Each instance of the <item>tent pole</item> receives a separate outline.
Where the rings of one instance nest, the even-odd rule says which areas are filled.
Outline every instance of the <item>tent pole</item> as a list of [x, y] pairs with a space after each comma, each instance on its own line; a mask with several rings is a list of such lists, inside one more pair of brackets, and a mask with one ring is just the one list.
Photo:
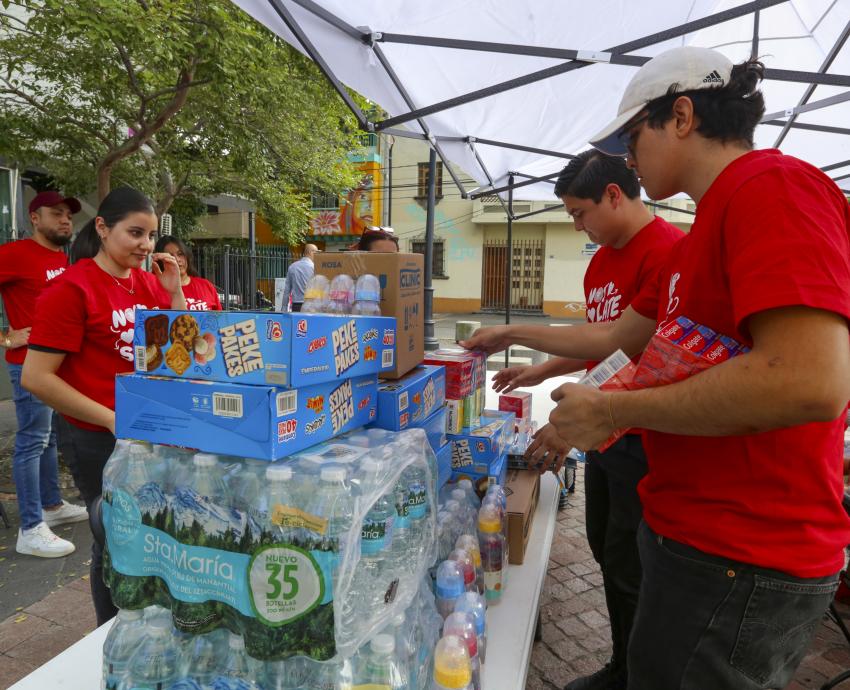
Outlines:
[[439, 343], [435, 336], [435, 324], [433, 316], [433, 293], [432, 278], [433, 256], [434, 226], [436, 195], [436, 161], [437, 155], [433, 146], [429, 152], [429, 171], [427, 197], [426, 237], [424, 263], [424, 347], [426, 351], [432, 351], [439, 348]]
[[[505, 270], [505, 325], [510, 324], [511, 308], [512, 261], [513, 200], [514, 180], [514, 176], [511, 172], [509, 176], [508, 195], [507, 236], [506, 247]], [[510, 347], [505, 349], [505, 367], [509, 367]]]
[[394, 137], [390, 135], [384, 139], [389, 141], [388, 154], [387, 158], [388, 166], [388, 178], [387, 191], [385, 203], [387, 208], [386, 215], [386, 225], [392, 228], [392, 201], [393, 160], [393, 149], [395, 141]]
[[[478, 163], [480, 168], [485, 175], [491, 187], [494, 186], [494, 181], [487, 168], [484, 162], [481, 158], [475, 146], [475, 139], [470, 137], [468, 140], [468, 144]], [[510, 214], [503, 199], [497, 195], [497, 197], [503, 209], [508, 216]]]

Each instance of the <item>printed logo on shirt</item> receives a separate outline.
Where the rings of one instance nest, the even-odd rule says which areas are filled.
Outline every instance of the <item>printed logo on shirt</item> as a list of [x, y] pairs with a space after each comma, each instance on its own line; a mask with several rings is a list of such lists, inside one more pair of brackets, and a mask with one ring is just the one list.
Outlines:
[[612, 280], [603, 286], [591, 289], [588, 294], [587, 307], [587, 321], [592, 323], [597, 322], [606, 322], [616, 320], [619, 316], [621, 311], [620, 307], [622, 295]]
[[189, 297], [186, 297], [187, 306], [189, 310], [202, 311], [206, 311], [210, 309], [209, 305], [207, 301]]
[[110, 330], [119, 337], [115, 340], [114, 348], [124, 360], [132, 363], [134, 360], [133, 345], [135, 316], [135, 308], [147, 309], [146, 305], [136, 305], [123, 309], [113, 310], [112, 315], [112, 326]]
[[668, 301], [665, 318], [659, 323], [656, 332], [659, 332], [664, 329], [674, 315], [679, 306], [680, 302], [679, 297], [675, 295], [676, 287], [682, 275], [678, 272], [671, 275], [668, 287]]
[[52, 280], [60, 275], [66, 271], [65, 267], [61, 267], [57, 269], [46, 269], [46, 281]]

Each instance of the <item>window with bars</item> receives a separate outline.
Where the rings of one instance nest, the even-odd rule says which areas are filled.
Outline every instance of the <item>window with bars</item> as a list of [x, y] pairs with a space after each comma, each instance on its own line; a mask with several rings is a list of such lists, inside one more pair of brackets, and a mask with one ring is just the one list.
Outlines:
[[[445, 264], [444, 260], [445, 254], [445, 242], [441, 239], [435, 239], [433, 243], [432, 270], [432, 276], [435, 277], [445, 278]], [[425, 254], [426, 243], [424, 238], [412, 240], [412, 252], [415, 253]]]
[[315, 191], [311, 193], [311, 208], [314, 210], [332, 210], [339, 209], [340, 205], [340, 198], [337, 192]]
[[[417, 199], [427, 199], [428, 191], [429, 163], [418, 163], [418, 188]], [[435, 198], [438, 200], [443, 197], [442, 185], [443, 181], [443, 164], [439, 160], [436, 164]]]

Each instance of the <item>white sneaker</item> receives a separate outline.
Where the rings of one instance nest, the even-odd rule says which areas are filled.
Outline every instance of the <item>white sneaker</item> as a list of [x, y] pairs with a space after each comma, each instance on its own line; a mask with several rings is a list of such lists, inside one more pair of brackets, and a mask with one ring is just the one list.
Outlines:
[[70, 523], [80, 522], [88, 519], [88, 514], [85, 507], [69, 503], [63, 500], [61, 507], [55, 510], [42, 510], [43, 520], [49, 527]]
[[51, 558], [63, 557], [75, 551], [75, 546], [70, 542], [61, 538], [54, 534], [45, 522], [40, 522], [35, 527], [25, 530], [19, 529], [16, 547], [16, 551], [21, 554], [31, 555], [40, 557]]

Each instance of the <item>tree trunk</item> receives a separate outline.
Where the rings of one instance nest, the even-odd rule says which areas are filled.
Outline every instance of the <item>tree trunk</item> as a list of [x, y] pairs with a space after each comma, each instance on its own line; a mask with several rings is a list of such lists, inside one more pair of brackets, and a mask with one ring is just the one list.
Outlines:
[[111, 179], [112, 165], [101, 163], [97, 171], [97, 188], [98, 204], [108, 195], [111, 190]]

